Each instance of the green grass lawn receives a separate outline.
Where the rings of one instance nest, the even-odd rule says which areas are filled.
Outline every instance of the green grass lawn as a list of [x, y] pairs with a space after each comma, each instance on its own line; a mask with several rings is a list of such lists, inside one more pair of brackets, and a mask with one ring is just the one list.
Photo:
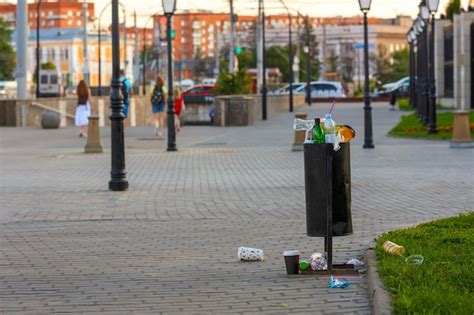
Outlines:
[[[414, 109], [409, 103], [409, 99], [407, 98], [401, 98], [397, 100], [397, 104], [399, 108], [400, 111], [414, 111]], [[450, 109], [450, 108], [443, 105], [437, 102], [436, 107], [439, 110], [443, 110]]]
[[[418, 138], [441, 139], [452, 139], [453, 112], [437, 112], [437, 122], [438, 132], [434, 134], [428, 134], [427, 129], [428, 127], [420, 123], [419, 118], [416, 114], [403, 115], [400, 122], [392, 129], [389, 131], [389, 135], [411, 138]], [[474, 112], [471, 111], [469, 115], [469, 119], [472, 127], [474, 123]], [[474, 139], [474, 129], [471, 127], [471, 138]]]
[[[394, 301], [393, 308], [396, 314], [474, 314], [474, 212], [465, 215], [424, 224], [411, 228], [391, 232], [383, 235], [377, 240], [376, 251], [378, 258], [378, 271], [384, 282], [386, 289], [394, 295]], [[394, 256], [383, 252], [382, 245], [385, 240], [389, 240], [405, 247], [405, 257], [415, 254], [424, 256], [424, 262], [420, 265], [407, 264], [404, 257]]]

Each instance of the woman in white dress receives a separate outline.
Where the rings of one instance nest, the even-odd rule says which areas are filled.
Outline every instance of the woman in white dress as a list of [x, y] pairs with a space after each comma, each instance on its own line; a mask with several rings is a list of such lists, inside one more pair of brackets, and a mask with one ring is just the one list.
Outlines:
[[78, 101], [75, 114], [75, 125], [80, 128], [80, 132], [79, 137], [87, 138], [88, 117], [91, 115], [90, 94], [90, 90], [87, 84], [84, 80], [81, 80], [78, 85], [77, 90]]

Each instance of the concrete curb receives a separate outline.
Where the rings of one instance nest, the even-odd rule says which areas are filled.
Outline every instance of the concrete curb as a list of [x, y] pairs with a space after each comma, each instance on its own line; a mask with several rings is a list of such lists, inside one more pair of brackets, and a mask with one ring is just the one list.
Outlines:
[[388, 292], [384, 289], [382, 280], [380, 278], [377, 272], [376, 263], [377, 263], [375, 251], [370, 249], [367, 253], [365, 257], [365, 262], [366, 266], [368, 283], [369, 297], [371, 308], [372, 314], [378, 315], [382, 314], [385, 315], [389, 315], [393, 314], [391, 307], [391, 298]]

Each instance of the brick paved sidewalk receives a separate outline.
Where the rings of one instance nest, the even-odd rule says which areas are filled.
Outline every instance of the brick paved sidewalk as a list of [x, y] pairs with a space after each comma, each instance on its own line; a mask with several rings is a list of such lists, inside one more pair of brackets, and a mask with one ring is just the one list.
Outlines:
[[[126, 192], [107, 191], [110, 163], [109, 130], [102, 130], [105, 154], [85, 155], [81, 153], [84, 140], [78, 138], [75, 129], [48, 130], [0, 128], [0, 205], [0, 312], [11, 313], [92, 312], [107, 313], [191, 313], [195, 314], [222, 313], [369, 313], [365, 278], [352, 278], [353, 285], [345, 289], [329, 289], [326, 279], [318, 279], [311, 276], [287, 277], [281, 252], [286, 249], [298, 249], [307, 257], [314, 251], [322, 251], [322, 240], [305, 236], [305, 208], [302, 152], [291, 152], [291, 114], [285, 113], [251, 127], [223, 128], [185, 126], [178, 137], [178, 152], [165, 152], [166, 142], [153, 139], [151, 129], [127, 128], [127, 167], [130, 189]], [[334, 113], [335, 121], [351, 124], [359, 133], [351, 145], [353, 235], [335, 239], [335, 258], [338, 263], [360, 255], [372, 244], [373, 237], [385, 231], [462, 212], [473, 207], [473, 150], [450, 150], [446, 142], [396, 139], [384, 136], [401, 114], [389, 111], [387, 105], [375, 105], [374, 110], [374, 150], [362, 150], [363, 124], [362, 105], [338, 104]], [[266, 261], [258, 263], [239, 263], [235, 257], [237, 249], [241, 244], [265, 249]], [[321, 116], [328, 106], [318, 104], [304, 111]]]

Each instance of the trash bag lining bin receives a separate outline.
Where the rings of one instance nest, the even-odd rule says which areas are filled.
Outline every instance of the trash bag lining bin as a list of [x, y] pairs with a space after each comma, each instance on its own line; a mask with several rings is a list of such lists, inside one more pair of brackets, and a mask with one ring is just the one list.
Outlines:
[[307, 236], [320, 237], [328, 236], [327, 229], [327, 160], [332, 155], [332, 176], [333, 232], [333, 236], [340, 236], [352, 234], [351, 201], [350, 147], [349, 143], [341, 143], [341, 149], [334, 152], [332, 144], [304, 144], [304, 151], [305, 182], [306, 202], [306, 210], [307, 232]]

